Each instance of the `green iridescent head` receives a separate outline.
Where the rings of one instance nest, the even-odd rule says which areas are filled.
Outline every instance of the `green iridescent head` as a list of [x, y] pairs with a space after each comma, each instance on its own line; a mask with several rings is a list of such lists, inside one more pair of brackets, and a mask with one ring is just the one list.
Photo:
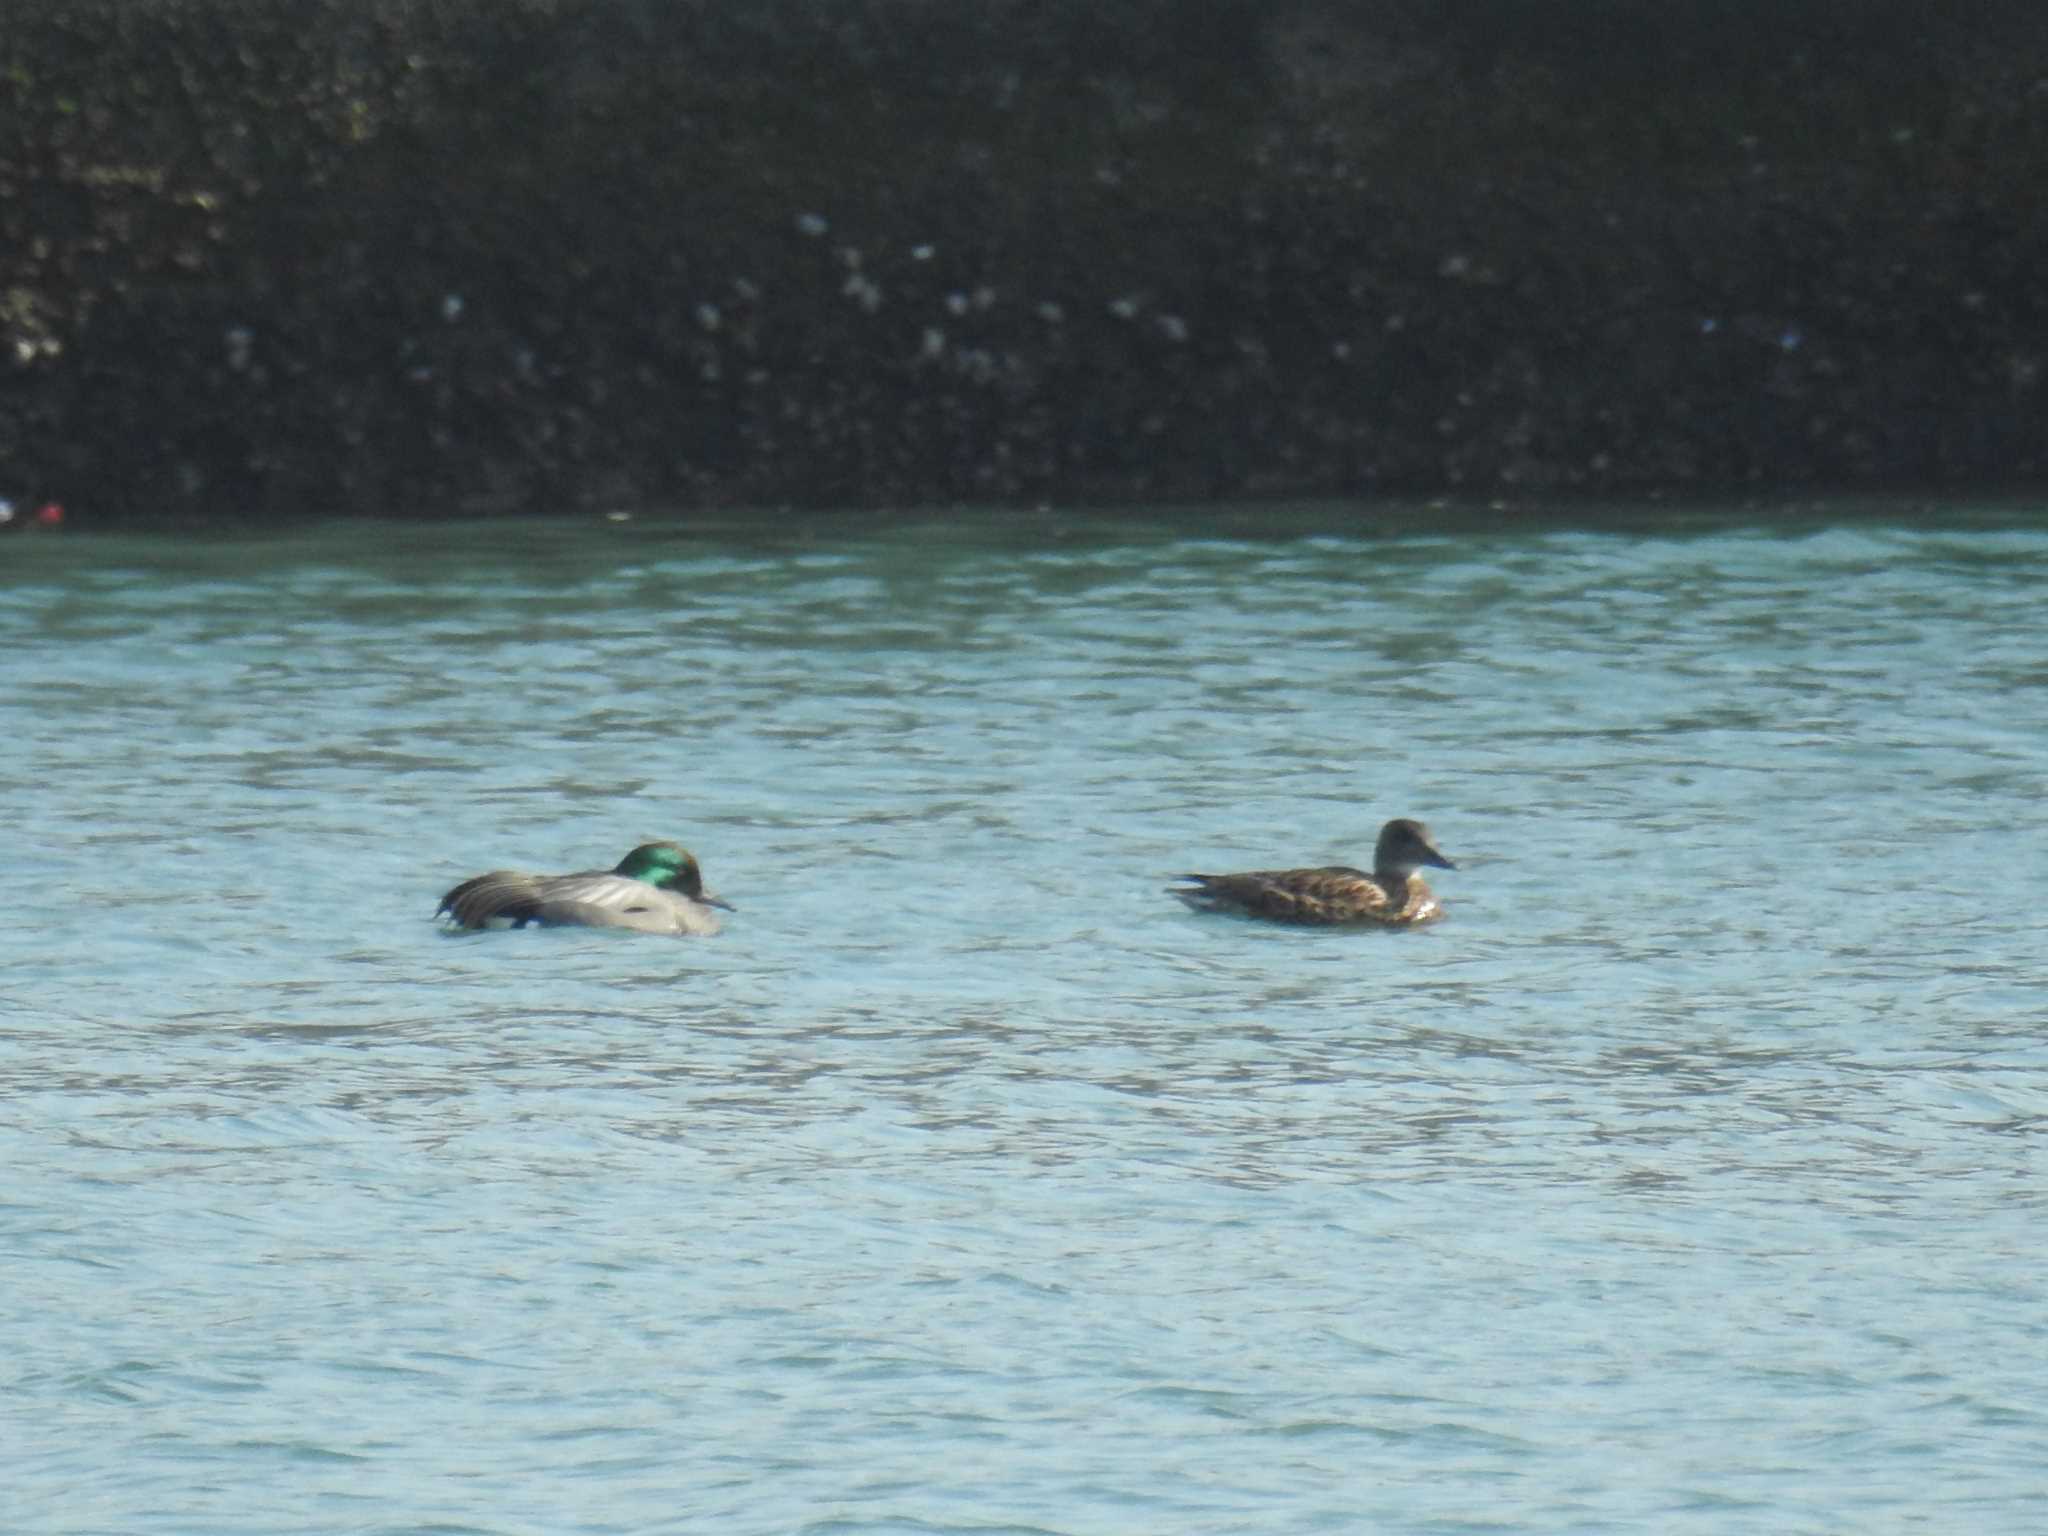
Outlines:
[[643, 881], [660, 889], [672, 891], [697, 901], [731, 910], [730, 904], [706, 892], [699, 864], [691, 853], [674, 842], [662, 841], [638, 845], [614, 867], [614, 874]]

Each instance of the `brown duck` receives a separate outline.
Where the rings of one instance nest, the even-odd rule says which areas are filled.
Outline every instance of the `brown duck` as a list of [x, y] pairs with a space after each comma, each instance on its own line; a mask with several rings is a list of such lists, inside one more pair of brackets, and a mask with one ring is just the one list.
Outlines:
[[673, 842], [654, 842], [635, 847], [610, 871], [597, 870], [550, 876], [501, 869], [466, 880], [445, 893], [436, 915], [446, 915], [455, 927], [470, 929], [537, 926], [594, 926], [676, 935], [717, 934], [721, 925], [712, 908], [732, 910], [729, 904], [706, 890], [695, 856]]
[[1192, 887], [1171, 887], [1170, 891], [1196, 910], [1230, 912], [1293, 924], [1413, 926], [1440, 918], [1444, 908], [1417, 872], [1423, 866], [1455, 869], [1456, 865], [1439, 851], [1426, 825], [1404, 817], [1387, 822], [1379, 834], [1371, 874], [1344, 865], [1228, 874], [1187, 874], [1178, 878], [1197, 883]]

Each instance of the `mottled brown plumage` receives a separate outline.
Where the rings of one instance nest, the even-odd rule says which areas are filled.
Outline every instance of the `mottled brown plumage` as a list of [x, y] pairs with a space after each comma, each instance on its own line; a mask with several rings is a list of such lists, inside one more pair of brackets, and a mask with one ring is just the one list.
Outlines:
[[460, 883], [445, 894], [435, 915], [446, 914], [455, 927], [596, 926], [675, 935], [716, 934], [721, 926], [711, 907], [731, 909], [729, 904], [705, 890], [697, 860], [672, 841], [637, 846], [614, 869], [546, 876], [502, 869]]
[[1457, 867], [1438, 850], [1426, 826], [1406, 818], [1389, 821], [1378, 836], [1372, 874], [1343, 865], [1210, 875], [1192, 873], [1179, 878], [1197, 883], [1192, 888], [1174, 887], [1171, 892], [1196, 910], [1229, 912], [1293, 924], [1411, 926], [1440, 918], [1443, 907], [1417, 872], [1422, 866]]

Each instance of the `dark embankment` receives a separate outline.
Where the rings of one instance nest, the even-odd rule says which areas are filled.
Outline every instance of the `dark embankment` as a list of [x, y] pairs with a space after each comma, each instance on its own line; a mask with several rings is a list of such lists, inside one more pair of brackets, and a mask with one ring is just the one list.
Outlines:
[[2048, 9], [2030, 0], [1467, 0], [46, 0], [11, 0], [0, 57], [0, 495], [53, 496], [103, 517], [454, 512], [639, 503], [847, 503], [1309, 493], [2013, 485], [2041, 478], [2048, 307]]

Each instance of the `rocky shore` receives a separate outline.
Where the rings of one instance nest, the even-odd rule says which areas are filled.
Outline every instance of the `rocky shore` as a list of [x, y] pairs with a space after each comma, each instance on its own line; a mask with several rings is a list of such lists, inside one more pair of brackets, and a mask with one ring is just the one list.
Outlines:
[[691, 506], [839, 505], [1444, 492], [1504, 495], [2035, 485], [2048, 464], [2048, 10], [2008, 0], [1940, 8], [1894, 0], [1473, 0], [524, 0], [15, 0], [0, 46], [0, 496], [67, 505], [76, 521]]

